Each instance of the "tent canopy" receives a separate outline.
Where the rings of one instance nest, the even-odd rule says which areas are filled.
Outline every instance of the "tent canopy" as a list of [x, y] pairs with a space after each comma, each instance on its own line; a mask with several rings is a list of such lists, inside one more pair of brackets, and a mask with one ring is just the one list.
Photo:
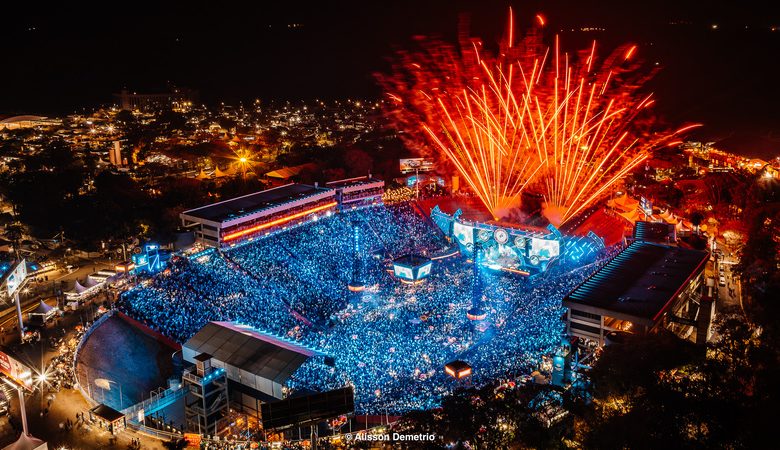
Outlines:
[[41, 300], [35, 310], [31, 311], [30, 314], [37, 315], [47, 315], [52, 312], [54, 308], [48, 305], [42, 300]]
[[28, 434], [22, 433], [17, 441], [3, 448], [3, 450], [36, 450], [48, 448], [45, 442]]

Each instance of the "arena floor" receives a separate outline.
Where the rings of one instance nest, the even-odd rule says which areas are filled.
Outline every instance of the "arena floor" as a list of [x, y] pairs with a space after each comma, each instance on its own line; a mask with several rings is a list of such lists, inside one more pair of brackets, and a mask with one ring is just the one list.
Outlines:
[[[118, 410], [149, 397], [149, 392], [162, 386], [167, 387], [167, 379], [175, 374], [172, 356], [176, 350], [151, 336], [118, 315], [112, 315], [92, 333], [84, 344], [77, 360], [77, 376], [85, 391], [96, 401], [104, 403]], [[110, 382], [111, 390], [106, 390], [95, 384], [95, 379], [109, 379], [121, 385], [122, 401], [120, 405], [120, 389]]]

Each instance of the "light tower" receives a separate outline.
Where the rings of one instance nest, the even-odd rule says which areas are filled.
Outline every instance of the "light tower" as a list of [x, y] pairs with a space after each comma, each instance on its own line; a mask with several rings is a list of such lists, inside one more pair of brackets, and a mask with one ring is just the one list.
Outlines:
[[480, 267], [479, 262], [482, 250], [482, 243], [477, 240], [475, 235], [474, 244], [474, 248], [472, 257], [473, 269], [472, 298], [472, 306], [467, 312], [467, 319], [474, 321], [480, 321], [485, 319], [487, 315], [483, 307], [483, 303], [482, 299], [483, 293]]
[[352, 221], [353, 245], [353, 254], [352, 277], [348, 287], [349, 290], [353, 292], [359, 292], [365, 290], [365, 285], [362, 272], [362, 262], [360, 246], [360, 239], [359, 228], [356, 222]]

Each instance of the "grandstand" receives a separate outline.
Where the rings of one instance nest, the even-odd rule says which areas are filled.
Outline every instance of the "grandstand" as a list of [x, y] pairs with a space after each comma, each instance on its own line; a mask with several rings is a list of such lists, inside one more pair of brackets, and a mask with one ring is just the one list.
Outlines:
[[639, 334], [652, 332], [665, 327], [690, 335], [698, 326], [708, 327], [713, 312], [704, 308], [701, 299], [704, 275], [704, 267], [709, 256], [707, 252], [680, 248], [650, 242], [636, 241], [623, 250], [563, 299], [563, 306], [567, 308], [567, 329], [569, 334], [604, 344], [606, 334], [613, 331], [628, 331]]
[[370, 176], [360, 177], [329, 182], [326, 186], [298, 184], [289, 184], [185, 211], [180, 214], [182, 226], [193, 230], [197, 241], [207, 246], [220, 248], [233, 245], [239, 242], [270, 234], [337, 211], [381, 203], [385, 182]]
[[226, 369], [232, 407], [257, 415], [260, 403], [284, 398], [283, 388], [290, 377], [307, 359], [323, 354], [291, 341], [237, 322], [210, 322], [184, 344], [182, 350], [184, 360], [195, 365], [197, 356], [203, 353], [210, 354], [213, 367]]
[[380, 203], [384, 192], [384, 181], [374, 178], [369, 175], [365, 177], [359, 177], [341, 180], [333, 181], [326, 183], [326, 187], [336, 190], [336, 197], [341, 209], [345, 209], [373, 204]]
[[233, 244], [238, 241], [262, 235], [300, 223], [316, 215], [322, 215], [334, 212], [337, 205], [336, 190], [329, 188], [322, 188], [317, 185], [290, 184], [182, 212], [180, 216], [183, 226], [194, 230], [197, 241], [209, 247], [221, 247]]

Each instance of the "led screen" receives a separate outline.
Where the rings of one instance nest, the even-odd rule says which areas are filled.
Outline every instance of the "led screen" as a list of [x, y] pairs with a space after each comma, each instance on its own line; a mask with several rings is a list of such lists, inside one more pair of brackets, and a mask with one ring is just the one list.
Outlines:
[[531, 241], [531, 248], [529, 254], [530, 257], [536, 256], [541, 260], [546, 260], [559, 256], [560, 250], [559, 241], [555, 240], [532, 238]]
[[414, 279], [413, 273], [411, 268], [401, 266], [397, 265], [394, 265], [394, 275], [400, 278], [412, 280]]
[[466, 225], [460, 223], [456, 221], [453, 226], [453, 234], [460, 244], [468, 247], [469, 246], [473, 245], [473, 227]]
[[420, 267], [418, 271], [418, 278], [423, 278], [431, 274], [432, 263], [428, 263]]

